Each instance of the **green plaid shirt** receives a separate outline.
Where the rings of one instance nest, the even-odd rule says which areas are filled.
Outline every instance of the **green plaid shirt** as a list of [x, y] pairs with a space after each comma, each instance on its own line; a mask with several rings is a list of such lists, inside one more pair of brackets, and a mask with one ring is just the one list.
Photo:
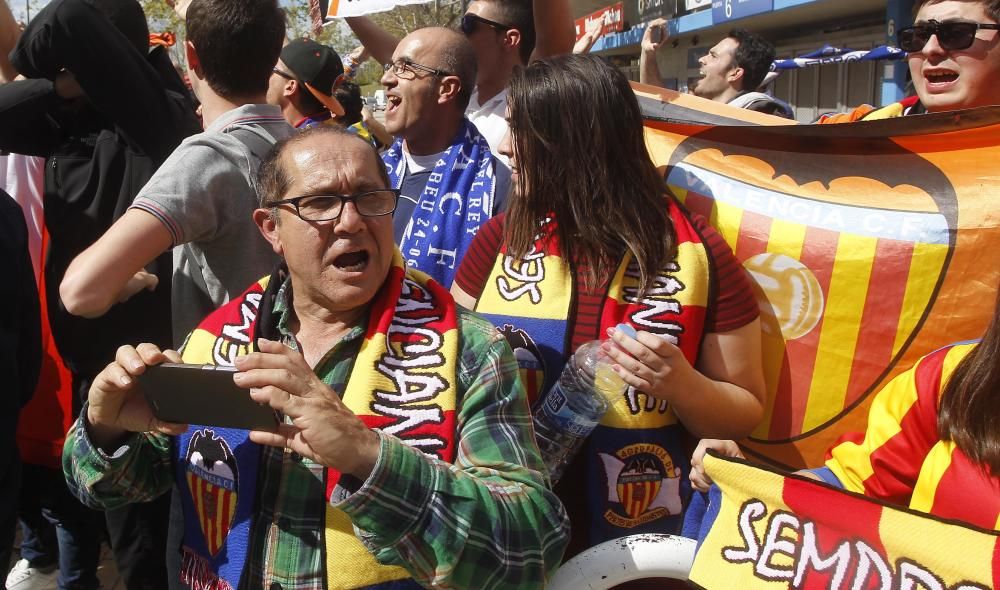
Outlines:
[[[460, 344], [456, 463], [448, 464], [402, 444], [397, 438], [380, 432], [380, 455], [372, 474], [345, 499], [333, 503], [352, 519], [358, 536], [381, 563], [404, 566], [422, 585], [452, 588], [542, 588], [560, 560], [568, 538], [568, 521], [561, 503], [546, 485], [543, 466], [533, 439], [527, 404], [515, 361], [506, 341], [487, 322], [461, 307], [458, 314]], [[259, 476], [260, 510], [253, 523], [242, 587], [271, 588], [275, 582], [285, 590], [322, 590], [325, 586], [323, 551], [324, 503], [315, 500], [324, 494], [323, 467], [286, 449], [266, 447]], [[79, 420], [67, 435], [62, 464], [70, 487], [85, 504], [99, 509], [154, 499], [173, 485], [169, 438], [152, 433], [136, 434], [111, 456], [93, 446]], [[343, 392], [365, 332], [365, 324], [357, 326], [320, 361], [315, 372], [336, 391]], [[294, 345], [287, 326], [290, 315], [284, 286], [274, 309], [283, 335]]]

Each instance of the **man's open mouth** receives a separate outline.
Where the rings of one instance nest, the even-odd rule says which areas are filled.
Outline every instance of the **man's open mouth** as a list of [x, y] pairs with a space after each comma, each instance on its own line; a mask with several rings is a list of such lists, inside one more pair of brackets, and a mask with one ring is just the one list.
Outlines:
[[958, 74], [953, 72], [932, 72], [925, 75], [927, 81], [932, 84], [943, 84], [953, 82], [959, 78]]
[[341, 254], [334, 259], [333, 266], [339, 270], [347, 272], [359, 272], [365, 269], [369, 261], [370, 256], [368, 252], [364, 250], [349, 252]]

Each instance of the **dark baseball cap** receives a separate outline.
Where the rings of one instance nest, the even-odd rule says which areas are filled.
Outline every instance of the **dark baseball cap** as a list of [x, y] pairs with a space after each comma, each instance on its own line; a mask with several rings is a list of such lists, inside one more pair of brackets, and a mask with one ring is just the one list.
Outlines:
[[280, 54], [281, 60], [298, 81], [302, 82], [315, 98], [337, 116], [343, 116], [345, 110], [333, 96], [335, 88], [343, 78], [344, 70], [341, 58], [333, 49], [309, 39], [295, 39], [285, 45]]

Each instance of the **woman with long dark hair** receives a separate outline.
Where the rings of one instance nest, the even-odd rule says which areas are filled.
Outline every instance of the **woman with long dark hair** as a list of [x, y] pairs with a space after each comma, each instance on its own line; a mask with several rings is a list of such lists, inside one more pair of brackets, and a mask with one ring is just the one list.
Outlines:
[[[481, 227], [457, 274], [453, 292], [457, 301], [488, 316], [509, 340], [521, 365], [523, 379], [532, 399], [553, 385], [570, 354], [583, 342], [611, 337], [604, 347], [615, 362], [615, 371], [632, 387], [609, 410], [557, 487], [574, 523], [573, 552], [608, 539], [643, 532], [677, 532], [688, 491], [690, 436], [741, 438], [749, 434], [761, 419], [764, 391], [757, 306], [746, 275], [727, 245], [701, 217], [690, 214], [672, 197], [646, 151], [640, 108], [626, 78], [616, 69], [591, 56], [562, 56], [535, 62], [514, 74], [508, 89], [509, 134], [500, 148], [512, 164], [514, 188], [506, 213]], [[639, 331], [634, 338], [614, 326], [626, 322]]]

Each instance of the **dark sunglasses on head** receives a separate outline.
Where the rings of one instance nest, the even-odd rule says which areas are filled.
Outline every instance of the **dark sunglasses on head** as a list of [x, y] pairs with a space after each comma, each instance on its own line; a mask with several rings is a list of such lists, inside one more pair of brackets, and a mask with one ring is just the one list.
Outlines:
[[495, 29], [504, 32], [512, 29], [512, 27], [479, 16], [471, 13], [466, 13], [462, 18], [460, 22], [460, 29], [464, 34], [469, 35], [475, 31], [477, 23], [482, 23]]
[[964, 21], [953, 21], [941, 22], [933, 20], [900, 29], [897, 35], [898, 46], [906, 52], [921, 52], [931, 36], [936, 36], [939, 45], [946, 50], [963, 50], [969, 48], [974, 42], [977, 30], [981, 29], [1000, 30], [1000, 25], [991, 23], [980, 23]]

